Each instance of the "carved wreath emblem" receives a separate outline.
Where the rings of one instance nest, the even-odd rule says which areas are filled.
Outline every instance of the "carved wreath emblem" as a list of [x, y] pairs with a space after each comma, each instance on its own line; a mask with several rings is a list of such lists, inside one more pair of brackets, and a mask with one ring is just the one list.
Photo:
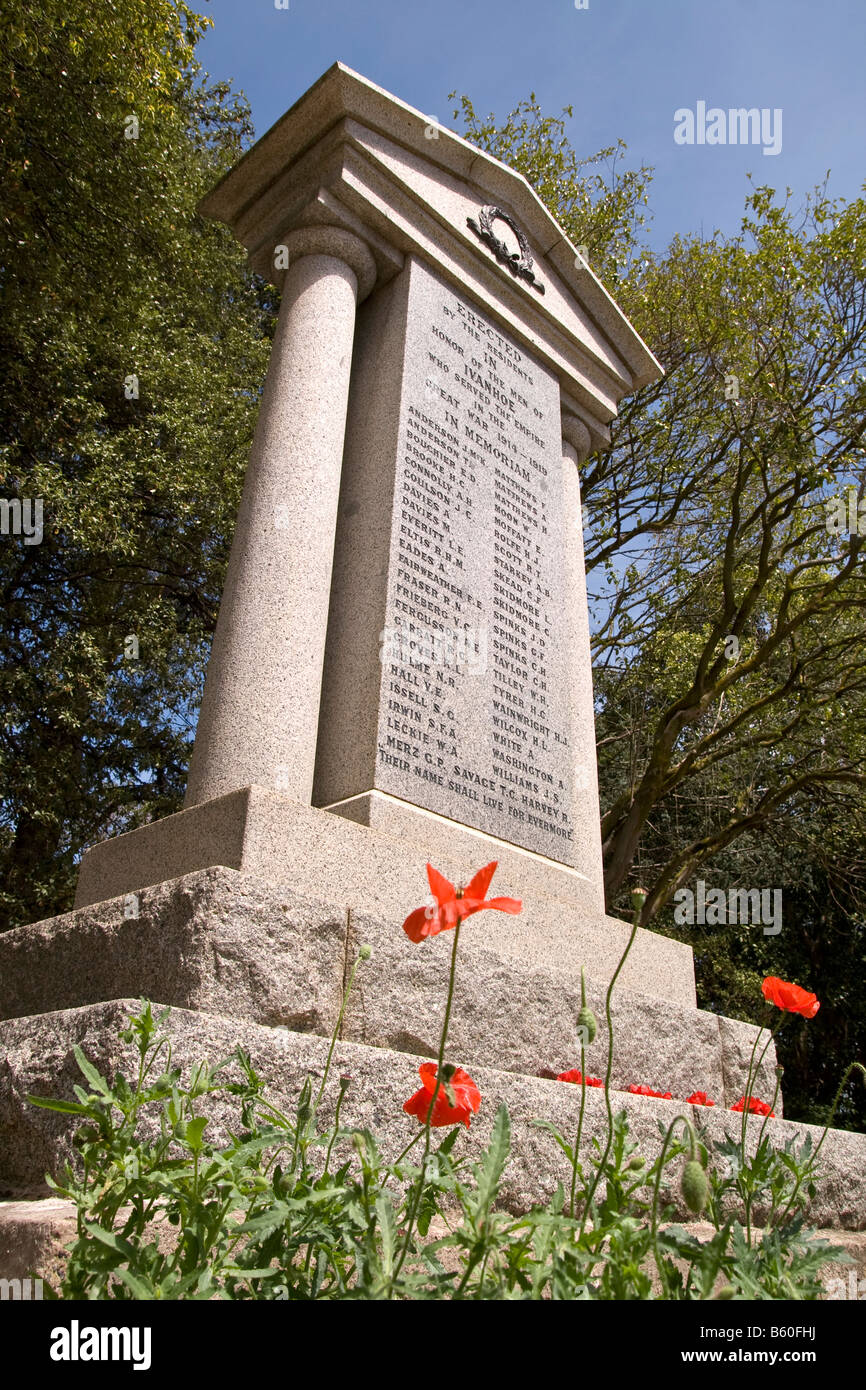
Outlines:
[[[513, 276], [524, 280], [544, 295], [545, 290], [544, 285], [537, 280], [533, 270], [533, 262], [526, 237], [513, 218], [505, 211], [494, 205], [486, 205], [480, 210], [478, 220], [467, 216], [467, 224], [479, 239], [490, 248], [500, 263], [505, 265]], [[498, 220], [505, 222], [515, 234], [520, 248], [519, 252], [510, 252], [506, 244], [495, 235], [492, 229], [493, 223]]]

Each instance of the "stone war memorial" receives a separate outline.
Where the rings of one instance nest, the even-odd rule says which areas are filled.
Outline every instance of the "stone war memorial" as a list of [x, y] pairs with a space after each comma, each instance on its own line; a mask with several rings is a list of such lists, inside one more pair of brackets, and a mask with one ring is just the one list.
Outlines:
[[[76, 1043], [107, 1073], [129, 1063], [117, 1032], [140, 997], [168, 1007], [175, 1063], [221, 1058], [242, 1043], [279, 1104], [291, 1101], [309, 1071], [321, 1076], [349, 970], [362, 943], [373, 950], [356, 979], [340, 1029], [334, 1065], [352, 1077], [342, 1120], [371, 1127], [396, 1154], [412, 1134], [401, 1104], [417, 1086], [418, 1064], [436, 1058], [447, 988], [450, 933], [412, 944], [400, 924], [428, 896], [427, 861], [456, 884], [497, 860], [493, 892], [522, 900], [521, 914], [478, 913], [463, 927], [448, 1057], [471, 1071], [484, 1101], [460, 1144], [469, 1155], [486, 1141], [499, 1103], [508, 1103], [514, 1138], [502, 1198], [515, 1212], [548, 1198], [571, 1170], [539, 1117], [573, 1132], [581, 1089], [549, 1078], [579, 1063], [580, 970], [601, 1026], [586, 1067], [603, 1074], [607, 1046], [603, 1000], [632, 926], [605, 913], [579, 471], [587, 455], [604, 447], [619, 400], [662, 375], [661, 367], [523, 177], [338, 62], [240, 160], [202, 204], [203, 213], [230, 226], [258, 272], [281, 287], [282, 301], [207, 674], [183, 811], [92, 847], [83, 857], [74, 911], [0, 935], [0, 1185], [22, 1225], [71, 1149], [71, 1118], [29, 1106], [25, 1095], [73, 1096]], [[613, 1099], [645, 1153], [658, 1152], [660, 1131], [697, 1091], [716, 1099], [695, 1118], [715, 1135], [734, 1129], [757, 1028], [697, 1008], [691, 948], [641, 928], [614, 991]], [[830, 1130], [813, 1225], [838, 1229], [866, 1226], [866, 1137]], [[586, 1092], [586, 1138], [605, 1132], [604, 1093]], [[783, 1120], [779, 1101], [770, 1128], [779, 1143], [815, 1130]], [[754, 1092], [774, 1095], [775, 1053], [769, 1046]], [[673, 1101], [628, 1093], [636, 1081], [671, 1091]]]

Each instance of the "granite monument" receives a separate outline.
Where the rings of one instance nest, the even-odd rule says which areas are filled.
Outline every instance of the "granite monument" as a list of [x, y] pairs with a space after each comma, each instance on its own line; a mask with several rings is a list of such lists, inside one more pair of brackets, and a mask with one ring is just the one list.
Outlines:
[[[660, 375], [661, 367], [523, 177], [339, 63], [334, 65], [238, 163], [204, 201], [201, 211], [227, 224], [283, 295], [207, 676], [183, 811], [92, 847], [83, 857], [74, 911], [0, 936], [0, 1032], [6, 1064], [0, 1087], [0, 1182], [30, 1193], [69, 1147], [69, 1129], [26, 1107], [22, 1096], [74, 1082], [73, 1042], [109, 1066], [119, 1063], [117, 1024], [130, 997], [170, 1005], [179, 1061], [243, 1042], [281, 1095], [324, 1059], [351, 960], [361, 940], [374, 947], [343, 1020], [338, 1062], [354, 1075], [352, 1122], [378, 1124], [410, 1093], [419, 1056], [435, 1056], [444, 999], [446, 939], [413, 947], [399, 930], [403, 917], [425, 897], [427, 860], [455, 882], [497, 859], [496, 892], [522, 899], [524, 912], [465, 930], [450, 1050], [473, 1072], [487, 1101], [467, 1143], [482, 1142], [499, 1099], [509, 1101], [516, 1142], [505, 1195], [517, 1207], [553, 1191], [563, 1159], [530, 1119], [540, 1115], [570, 1126], [576, 1089], [537, 1076], [575, 1065], [581, 966], [597, 1013], [630, 931], [604, 905], [579, 470], [588, 453], [605, 447], [619, 400]], [[755, 1028], [697, 1009], [691, 949], [641, 929], [614, 998], [618, 1037], [613, 1083], [642, 1143], [657, 1143], [657, 1119], [679, 1104], [626, 1094], [629, 1082], [661, 1083], [681, 1098], [701, 1089], [726, 1106], [741, 1095]], [[815, 1218], [837, 1226], [865, 1221], [863, 1136], [830, 1134], [825, 1150], [832, 1177]], [[759, 1094], [774, 1093], [772, 1046], [757, 1085]], [[587, 1133], [604, 1121], [599, 1093], [588, 1098]]]

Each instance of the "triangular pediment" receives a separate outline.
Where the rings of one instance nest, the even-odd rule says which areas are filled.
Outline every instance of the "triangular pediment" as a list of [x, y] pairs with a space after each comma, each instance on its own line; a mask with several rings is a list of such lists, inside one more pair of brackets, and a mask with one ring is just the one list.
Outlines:
[[247, 248], [255, 270], [274, 281], [274, 249], [293, 228], [317, 221], [342, 226], [366, 237], [376, 257], [380, 281], [394, 274], [407, 254], [426, 259], [559, 375], [564, 405], [587, 423], [595, 448], [607, 441], [606, 427], [622, 397], [662, 375], [660, 365], [523, 176], [338, 62], [262, 137], [201, 204], [202, 212], [227, 223]]

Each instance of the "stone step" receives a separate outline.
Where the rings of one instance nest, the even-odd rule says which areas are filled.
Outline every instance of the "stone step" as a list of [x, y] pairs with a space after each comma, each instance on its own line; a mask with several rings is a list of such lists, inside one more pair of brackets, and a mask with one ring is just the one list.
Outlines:
[[[62, 1277], [66, 1262], [65, 1249], [76, 1237], [76, 1209], [73, 1203], [55, 1197], [31, 1200], [0, 1202], [0, 1278], [23, 1280], [36, 1277], [56, 1289]], [[39, 1297], [32, 1283], [28, 1295]]]
[[[74, 1118], [31, 1106], [27, 1094], [73, 1098], [73, 1086], [81, 1080], [72, 1047], [77, 1043], [103, 1074], [134, 1074], [135, 1051], [119, 1039], [120, 1030], [138, 1006], [126, 999], [0, 1023], [0, 1179], [5, 1197], [43, 1196], [45, 1172], [56, 1172], [73, 1153]], [[461, 1132], [457, 1150], [473, 1156], [488, 1139], [499, 1104], [508, 1104], [513, 1131], [512, 1150], [501, 1190], [503, 1205], [518, 1213], [550, 1198], [558, 1182], [567, 1183], [571, 1170], [551, 1134], [534, 1121], [545, 1119], [570, 1137], [576, 1130], [581, 1090], [571, 1085], [478, 1066], [471, 1073], [482, 1094], [482, 1106], [469, 1132]], [[173, 1009], [165, 1027], [171, 1038], [173, 1062], [185, 1073], [201, 1059], [222, 1060], [242, 1044], [267, 1084], [269, 1099], [284, 1109], [292, 1109], [306, 1074], [323, 1076], [329, 1045], [327, 1039], [188, 1010]], [[340, 1118], [346, 1126], [367, 1127], [376, 1135], [386, 1158], [394, 1158], [412, 1135], [416, 1122], [402, 1112], [403, 1103], [418, 1088], [417, 1056], [357, 1043], [341, 1042], [336, 1045], [321, 1114], [325, 1125], [332, 1116], [340, 1074], [351, 1078]], [[866, 1228], [866, 1135], [831, 1130], [821, 1150], [822, 1177], [809, 1215], [812, 1226], [857, 1230]], [[660, 1148], [660, 1123], [665, 1129], [677, 1114], [688, 1114], [707, 1137], [739, 1136], [740, 1117], [729, 1112], [622, 1093], [611, 1094], [614, 1111], [625, 1110], [639, 1151], [650, 1161]], [[218, 1144], [238, 1122], [230, 1097], [203, 1097], [200, 1108], [211, 1116], [208, 1138]], [[586, 1151], [607, 1132], [604, 1093], [588, 1089], [584, 1125]], [[800, 1143], [808, 1134], [816, 1144], [822, 1132], [815, 1127], [777, 1119], [767, 1121], [767, 1133], [780, 1146], [790, 1139]], [[764, 1122], [750, 1116], [747, 1127], [748, 1144], [753, 1148]], [[156, 1116], [148, 1123], [156, 1133]]]
[[[374, 952], [358, 971], [342, 1027], [342, 1038], [428, 1057], [436, 1055], [446, 997], [452, 932], [412, 944], [395, 918], [349, 911], [338, 902], [316, 901], [235, 870], [212, 868], [139, 892], [133, 918], [120, 897], [0, 935], [0, 1018], [71, 1008], [123, 996], [156, 998], [170, 1005], [330, 1036], [339, 1015], [346, 969], [363, 942]], [[580, 1064], [577, 1018], [580, 1003], [579, 973], [547, 963], [529, 963], [499, 952], [499, 931], [507, 915], [490, 910], [473, 916], [462, 926], [450, 1050], [456, 1061], [534, 1075], [542, 1070], [563, 1071]], [[701, 1090], [718, 1104], [729, 1105], [741, 1097], [757, 1028], [625, 987], [618, 979], [612, 1003], [615, 1043], [612, 1082], [618, 1089], [641, 1083], [683, 1098]], [[589, 1075], [603, 1075], [607, 1053], [604, 1005], [606, 962], [587, 950], [588, 999], [599, 1021], [599, 1036], [586, 1055]], [[771, 1043], [753, 1091], [771, 1101], [775, 1086], [775, 1050]]]
[[[449, 833], [440, 840], [435, 832], [442, 818], [429, 815], [418, 819], [428, 837], [420, 846], [325, 810], [301, 805], [262, 787], [248, 787], [102, 842], [84, 853], [74, 906], [88, 906], [214, 866], [230, 867], [276, 885], [289, 884], [302, 896], [382, 918], [398, 927], [407, 913], [428, 899], [427, 859], [454, 883], [465, 881], [491, 859], [500, 861], [491, 892], [523, 900], [523, 912], [517, 916], [499, 915], [496, 930], [497, 952], [524, 963], [576, 970], [591, 960], [596, 978], [607, 982], [621, 957], [631, 929], [626, 923], [602, 912], [595, 885], [589, 898], [582, 879], [564, 866], [447, 821], [441, 824]], [[685, 944], [641, 928], [621, 979], [622, 986], [693, 1008], [696, 1002], [692, 949]], [[458, 856], [454, 838], [459, 830], [464, 850]]]

